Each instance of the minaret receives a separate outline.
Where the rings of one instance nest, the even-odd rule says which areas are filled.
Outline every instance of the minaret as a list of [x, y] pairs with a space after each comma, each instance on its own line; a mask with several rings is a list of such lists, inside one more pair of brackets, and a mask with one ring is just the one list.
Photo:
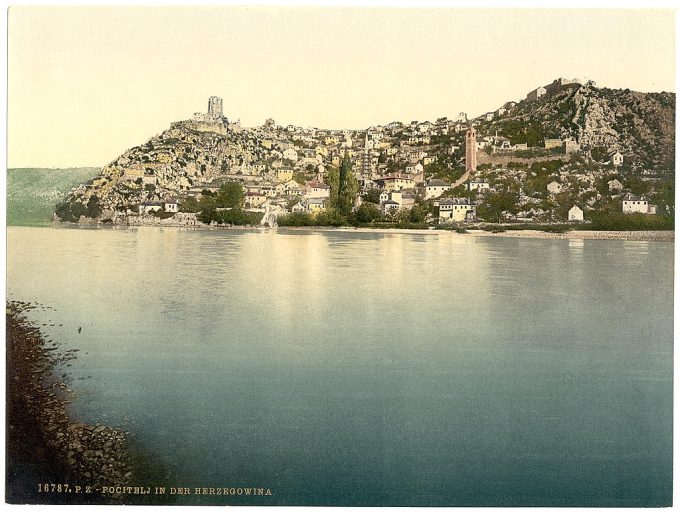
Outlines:
[[477, 142], [476, 131], [474, 127], [470, 125], [466, 133], [465, 140], [465, 164], [466, 172], [472, 171], [472, 172], [476, 171], [477, 161], [476, 150]]

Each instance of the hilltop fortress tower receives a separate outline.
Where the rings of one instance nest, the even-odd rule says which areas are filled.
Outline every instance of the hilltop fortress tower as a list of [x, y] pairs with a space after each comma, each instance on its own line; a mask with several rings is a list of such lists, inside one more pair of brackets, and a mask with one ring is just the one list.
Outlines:
[[477, 161], [477, 133], [475, 128], [471, 125], [470, 125], [466, 133], [465, 140], [465, 166], [466, 172], [472, 172], [476, 171]]
[[223, 99], [216, 96], [210, 96], [208, 102], [208, 109], [206, 113], [194, 113], [190, 121], [200, 124], [207, 124], [218, 125], [224, 123], [228, 123], [223, 114]]
[[222, 98], [215, 96], [210, 96], [208, 103], [208, 115], [217, 118], [221, 118], [223, 115], [223, 102]]

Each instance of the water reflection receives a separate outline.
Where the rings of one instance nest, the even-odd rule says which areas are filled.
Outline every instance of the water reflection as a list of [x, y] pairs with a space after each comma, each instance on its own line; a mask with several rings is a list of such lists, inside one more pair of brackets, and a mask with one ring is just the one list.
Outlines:
[[126, 416], [139, 444], [165, 459], [189, 483], [212, 486], [248, 482], [271, 485], [280, 504], [564, 504], [651, 503], [670, 498], [672, 423], [672, 243], [481, 238], [457, 234], [379, 234], [314, 231], [197, 231], [152, 228], [103, 230], [8, 228], [8, 296], [39, 301], [55, 307], [64, 327], [49, 330], [82, 351], [76, 363], [76, 388], [89, 392], [73, 405], [86, 418], [119, 424]]

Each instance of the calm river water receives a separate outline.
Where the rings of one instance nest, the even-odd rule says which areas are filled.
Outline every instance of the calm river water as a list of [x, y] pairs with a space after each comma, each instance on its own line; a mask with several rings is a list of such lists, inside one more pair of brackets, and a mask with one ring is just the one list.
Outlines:
[[171, 228], [99, 229], [9, 227], [8, 232], [8, 298], [44, 303], [55, 310], [32, 315], [52, 320], [45, 332], [81, 352], [70, 370], [78, 397], [73, 408], [87, 421], [126, 425], [134, 445], [172, 474], [172, 480], [150, 477], [150, 484], [187, 487], [264, 487], [274, 494], [268, 497], [186, 498], [178, 502], [351, 505], [668, 505], [672, 492], [672, 429], [673, 243], [501, 238], [454, 234], [388, 234], [320, 231], [252, 230], [187, 230]]

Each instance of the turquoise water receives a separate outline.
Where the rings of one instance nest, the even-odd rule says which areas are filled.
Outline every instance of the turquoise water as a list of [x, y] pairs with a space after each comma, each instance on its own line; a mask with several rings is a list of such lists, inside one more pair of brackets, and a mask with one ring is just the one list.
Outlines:
[[9, 227], [8, 232], [8, 297], [51, 305], [50, 319], [64, 326], [45, 327], [49, 333], [81, 351], [71, 373], [74, 387], [83, 392], [73, 407], [85, 420], [126, 424], [136, 445], [177, 475], [181, 487], [265, 487], [274, 494], [266, 497], [172, 497], [160, 502], [204, 502], [238, 504], [403, 505], [669, 505], [672, 493], [672, 381], [673, 243], [660, 242], [584, 241], [501, 238], [454, 234], [387, 234], [322, 231], [219, 231], [166, 228], [92, 229]]

